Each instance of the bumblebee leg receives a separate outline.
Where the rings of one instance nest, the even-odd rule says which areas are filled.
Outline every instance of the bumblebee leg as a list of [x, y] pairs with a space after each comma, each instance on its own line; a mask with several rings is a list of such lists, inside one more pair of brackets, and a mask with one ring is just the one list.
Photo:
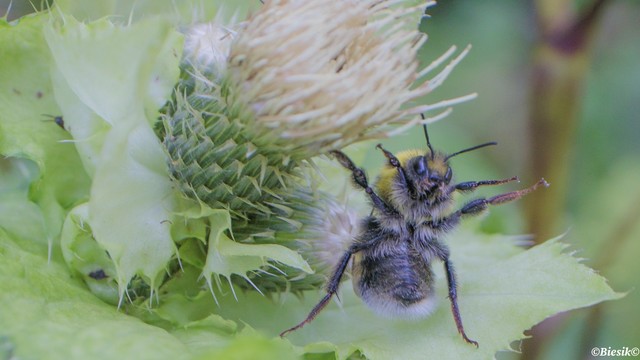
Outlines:
[[[531, 187], [520, 190], [498, 195], [487, 199], [483, 198], [472, 200], [467, 203], [459, 210], [445, 217], [436, 220], [432, 220], [424, 222], [423, 225], [427, 226], [435, 230], [444, 231], [453, 229], [459, 222], [462, 216], [477, 215], [486, 210], [489, 205], [497, 205], [516, 200], [535, 190], [540, 186], [550, 186], [544, 179], [541, 179]], [[506, 179], [504, 180], [495, 180], [498, 181], [508, 181], [511, 179]]]
[[376, 147], [382, 151], [384, 155], [388, 160], [390, 165], [396, 168], [399, 176], [402, 183], [404, 183], [411, 197], [414, 199], [416, 198], [416, 192], [415, 188], [411, 182], [407, 181], [407, 177], [404, 169], [401, 165], [400, 161], [390, 152], [383, 148], [381, 144], [378, 144]]
[[449, 292], [449, 298], [451, 303], [451, 307], [455, 323], [458, 331], [466, 342], [474, 345], [478, 347], [478, 342], [470, 339], [466, 334], [463, 326], [461, 317], [459, 309], [457, 302], [457, 285], [455, 273], [453, 266], [451, 262], [447, 256], [443, 259], [446, 272]]
[[311, 311], [305, 319], [297, 325], [282, 332], [279, 336], [283, 337], [291, 332], [301, 328], [308, 323], [315, 319], [315, 318], [319, 313], [329, 302], [332, 296], [336, 294], [342, 277], [345, 271], [351, 257], [355, 250], [351, 247], [342, 257], [331, 278], [327, 285], [327, 293]]
[[543, 179], [541, 179], [531, 187], [520, 190], [497, 195], [488, 199], [482, 198], [473, 200], [464, 205], [461, 209], [453, 215], [475, 215], [480, 213], [486, 209], [490, 205], [498, 205], [519, 199], [525, 195], [535, 190], [540, 186], [548, 187], [550, 185]]
[[506, 183], [513, 181], [519, 181], [519, 177], [515, 176], [507, 179], [497, 180], [471, 181], [467, 182], [463, 182], [455, 185], [455, 190], [464, 192], [471, 191], [475, 190], [478, 186], [493, 185], [498, 185]]
[[365, 190], [365, 191], [369, 196], [375, 208], [376, 208], [386, 215], [393, 216], [399, 215], [399, 213], [392, 207], [379, 197], [369, 185], [365, 172], [360, 168], [356, 167], [355, 165], [349, 157], [341, 151], [336, 150], [329, 152], [335, 156], [338, 161], [344, 167], [352, 172], [352, 177], [355, 184]]

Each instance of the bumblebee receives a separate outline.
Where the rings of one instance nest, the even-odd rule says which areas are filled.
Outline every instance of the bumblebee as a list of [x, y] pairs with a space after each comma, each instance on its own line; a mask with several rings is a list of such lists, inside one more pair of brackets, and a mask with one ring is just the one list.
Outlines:
[[339, 150], [331, 152], [337, 161], [351, 173], [354, 184], [365, 191], [373, 207], [371, 214], [363, 219], [360, 233], [342, 256], [326, 286], [326, 294], [303, 321], [279, 335], [283, 336], [302, 327], [314, 319], [336, 293], [343, 275], [352, 258], [352, 276], [355, 293], [371, 308], [380, 314], [412, 318], [426, 317], [435, 307], [434, 274], [431, 268], [431, 263], [438, 260], [443, 262], [448, 284], [448, 293], [454, 320], [458, 331], [466, 342], [478, 346], [477, 342], [469, 338], [464, 329], [457, 301], [457, 281], [448, 246], [442, 241], [445, 235], [457, 226], [462, 218], [480, 214], [490, 205], [497, 205], [516, 200], [533, 191], [540, 186], [549, 186], [543, 178], [528, 188], [487, 198], [479, 198], [469, 201], [456, 211], [448, 212], [453, 205], [453, 193], [458, 192], [470, 192], [482, 186], [503, 184], [514, 181], [519, 181], [517, 177], [498, 180], [470, 181], [455, 183], [449, 162], [452, 157], [498, 143], [490, 142], [475, 146], [450, 154], [433, 151], [425, 125], [424, 129], [428, 150], [407, 150], [395, 155], [378, 145], [387, 160], [373, 189], [370, 185], [364, 171], [356, 166], [349, 157]]

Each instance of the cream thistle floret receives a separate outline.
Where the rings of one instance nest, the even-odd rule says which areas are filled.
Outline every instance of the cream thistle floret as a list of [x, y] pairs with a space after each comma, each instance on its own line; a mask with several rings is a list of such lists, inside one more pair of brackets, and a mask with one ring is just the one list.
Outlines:
[[315, 155], [331, 149], [339, 149], [358, 141], [388, 136], [401, 124], [403, 129], [414, 126], [421, 121], [417, 114], [466, 100], [474, 95], [451, 100], [432, 105], [416, 105], [415, 101], [430, 92], [441, 83], [452, 68], [465, 54], [466, 50], [432, 80], [420, 82], [424, 75], [454, 53], [452, 49], [425, 70], [418, 72], [417, 52], [426, 39], [426, 35], [418, 31], [418, 20], [425, 6], [403, 8], [402, 1], [358, 0], [276, 0], [268, 1], [243, 24], [231, 46], [228, 64], [229, 76], [237, 86], [239, 95], [255, 114], [258, 125], [266, 127], [281, 137], [292, 151], [301, 150]]
[[192, 26], [189, 30], [185, 37], [184, 50], [185, 48], [186, 61], [190, 63], [193, 67], [204, 71], [205, 69], [216, 77], [220, 77], [226, 72], [228, 55], [231, 43], [234, 38], [234, 31], [230, 28], [219, 25], [220, 19], [210, 23], [203, 23]]

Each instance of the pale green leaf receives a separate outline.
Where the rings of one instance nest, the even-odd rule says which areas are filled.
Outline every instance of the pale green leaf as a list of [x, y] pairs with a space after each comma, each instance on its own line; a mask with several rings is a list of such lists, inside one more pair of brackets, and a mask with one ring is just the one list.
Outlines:
[[[2, 54], [0, 58], [0, 122], [0, 155], [31, 160], [37, 165], [37, 170], [26, 170], [33, 174], [23, 178], [22, 188], [29, 191], [21, 193], [26, 204], [36, 204], [41, 207], [44, 230], [38, 223], [34, 228], [45, 232], [45, 237], [38, 240], [42, 243], [48, 243], [50, 250], [58, 236], [65, 216], [65, 211], [87, 196], [90, 181], [80, 163], [78, 155], [73, 145], [61, 142], [69, 138], [69, 134], [51, 119], [43, 114], [58, 116], [60, 112], [55, 102], [49, 71], [51, 59], [42, 31], [43, 26], [49, 19], [44, 13], [23, 18], [12, 24], [6, 23], [4, 19], [0, 19], [0, 47]], [[22, 168], [25, 163], [18, 165], [19, 160], [8, 163], [9, 169], [3, 175], [12, 173], [11, 167]], [[29, 210], [25, 214], [34, 215], [33, 211]]]
[[151, 128], [159, 109], [169, 96], [179, 74], [178, 66], [182, 39], [167, 20], [157, 17], [150, 17], [126, 27], [116, 25], [105, 19], [89, 24], [80, 23], [68, 15], [60, 14], [60, 19], [53, 19], [45, 29], [46, 38], [55, 62], [54, 88], [70, 132], [74, 138], [87, 170], [93, 178], [89, 204], [89, 225], [98, 244], [108, 252], [115, 265], [121, 299], [130, 279], [138, 273], [155, 289], [166, 265], [175, 253], [175, 247], [170, 234], [170, 222], [174, 208], [174, 191], [168, 175], [165, 155], [158, 139]]
[[[70, 269], [72, 274], [82, 279], [96, 296], [104, 301], [116, 305], [119, 299], [118, 287], [115, 281], [116, 272], [113, 262], [109, 256], [93, 237], [89, 223], [89, 204], [85, 203], [76, 207], [68, 214], [63, 227], [61, 238], [61, 247], [64, 259]], [[101, 272], [105, 278], [90, 275]]]
[[245, 328], [242, 333], [241, 331], [230, 344], [220, 349], [210, 350], [194, 358], [198, 360], [218, 359], [233, 360], [257, 359], [266, 360], [291, 360], [298, 359], [291, 346], [287, 344], [284, 340], [276, 339], [268, 339], [249, 328]]
[[270, 340], [246, 327], [236, 338], [236, 328], [234, 323], [213, 315], [167, 331], [142, 321], [100, 301], [80, 282], [70, 277], [67, 268], [55, 263], [48, 263], [44, 257], [23, 251], [0, 229], [0, 314], [0, 358], [67, 360], [79, 359], [178, 359], [209, 358], [215, 354], [213, 358], [238, 359], [248, 358], [288, 359], [295, 358], [295, 351], [282, 340]]
[[[59, 19], [50, 21], [49, 25], [44, 28], [45, 36], [55, 62], [56, 69], [62, 75], [62, 79], [56, 79], [56, 92], [59, 81], [64, 80], [79, 100], [112, 126], [128, 124], [131, 129], [139, 119], [131, 120], [131, 114], [139, 115], [140, 110], [158, 110], [167, 100], [179, 75], [178, 65], [181, 53], [182, 39], [170, 23], [160, 17], [149, 17], [130, 26], [119, 26], [105, 19], [88, 24], [80, 23], [71, 16], [62, 14]], [[65, 123], [72, 125], [72, 131], [77, 120], [73, 117], [65, 118]], [[143, 119], [150, 123], [155, 123], [155, 118]], [[80, 122], [77, 126], [86, 126]]]
[[221, 8], [224, 12], [222, 19], [229, 19], [235, 16], [240, 19], [244, 19], [249, 11], [257, 8], [262, 4], [257, 0], [236, 0], [232, 1], [222, 0], [183, 0], [177, 2], [173, 0], [140, 0], [132, 1], [110, 0], [93, 1], [79, 0], [58, 0], [55, 4], [65, 12], [81, 20], [98, 20], [108, 15], [121, 23], [126, 23], [130, 20], [134, 22], [152, 15], [161, 15], [178, 24], [208, 21], [217, 15]]
[[47, 235], [45, 220], [41, 208], [35, 203], [29, 200], [29, 185], [39, 177], [38, 167], [34, 161], [23, 158], [7, 157], [9, 158], [0, 158], [0, 204], [0, 228], [16, 238], [21, 240], [20, 244], [24, 250], [28, 248], [33, 252], [42, 254], [48, 245], [46, 241]]
[[138, 319], [124, 314], [113, 307], [102, 302], [86, 289], [84, 285], [76, 280], [71, 279], [66, 268], [55, 263], [48, 263], [45, 258], [25, 252], [19, 248], [0, 230], [0, 305], [0, 347], [9, 346], [13, 355], [21, 359], [185, 359], [191, 354], [185, 344], [162, 329], [144, 323]]

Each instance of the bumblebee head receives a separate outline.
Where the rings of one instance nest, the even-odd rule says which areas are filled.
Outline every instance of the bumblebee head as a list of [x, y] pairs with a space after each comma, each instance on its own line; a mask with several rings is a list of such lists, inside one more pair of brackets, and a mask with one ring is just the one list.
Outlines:
[[405, 150], [394, 155], [400, 163], [404, 176], [401, 178], [397, 168], [388, 163], [382, 168], [377, 184], [377, 188], [381, 196], [387, 199], [395, 198], [401, 201], [398, 197], [403, 192], [408, 197], [421, 202], [438, 195], [442, 193], [441, 191], [451, 182], [453, 176], [453, 172], [446, 159], [446, 155], [439, 153], [424, 152], [420, 150]]
[[452, 170], [449, 164], [449, 159], [457, 155], [484, 147], [498, 144], [494, 142], [485, 143], [461, 150], [452, 154], [446, 155], [434, 152], [427, 135], [427, 143], [430, 150], [425, 155], [415, 156], [408, 159], [404, 165], [405, 173], [410, 181], [412, 181], [419, 196], [421, 192], [427, 195], [433, 192], [437, 189], [449, 184], [451, 181], [453, 174]]
[[452, 170], [445, 155], [438, 153], [427, 152], [426, 154], [409, 158], [406, 162], [404, 168], [407, 180], [412, 183], [418, 197], [427, 197], [450, 183], [453, 175]]
[[[395, 157], [402, 168], [401, 174], [390, 162], [383, 168], [377, 183], [378, 190], [385, 199], [395, 199], [394, 202], [413, 201], [432, 203], [439, 202], [448, 197], [451, 192], [448, 188], [453, 176], [453, 172], [448, 162], [454, 156], [484, 147], [498, 144], [494, 142], [490, 142], [464, 149], [448, 155], [434, 151], [429, 140], [427, 129], [424, 127], [428, 149], [426, 153], [419, 150], [408, 150], [397, 153]], [[394, 156], [383, 149], [388, 158]]]

